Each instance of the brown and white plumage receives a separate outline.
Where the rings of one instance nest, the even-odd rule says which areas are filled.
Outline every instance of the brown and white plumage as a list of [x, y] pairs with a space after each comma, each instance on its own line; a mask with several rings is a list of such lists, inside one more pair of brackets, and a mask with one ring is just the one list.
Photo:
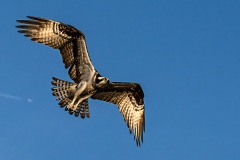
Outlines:
[[82, 118], [90, 117], [88, 101], [89, 98], [101, 100], [112, 103], [117, 104], [120, 111], [131, 133], [134, 132], [134, 136], [138, 147], [143, 139], [143, 134], [145, 126], [144, 103], [144, 94], [140, 85], [136, 83], [111, 82], [106, 78], [101, 76], [95, 69], [90, 59], [87, 48], [84, 34], [77, 29], [69, 25], [59, 22], [47, 19], [31, 16], [27, 16], [30, 20], [18, 20], [16, 21], [22, 24], [15, 27], [22, 29], [18, 31], [24, 34], [24, 36], [29, 37], [33, 41], [47, 45], [55, 49], [59, 49], [62, 57], [65, 68], [69, 68], [68, 72], [70, 77], [74, 82], [69, 82], [53, 77], [52, 83], [54, 87], [52, 88], [53, 94], [59, 102], [60, 106], [65, 108], [69, 113]]
[[125, 121], [126, 122], [131, 134], [133, 130], [134, 132], [134, 137], [136, 140], [137, 145], [140, 145], [140, 138], [143, 142], [143, 133], [145, 129], [144, 103], [143, 98], [144, 98], [144, 94], [142, 90], [140, 85], [136, 83], [113, 82], [110, 82], [104, 89], [100, 89], [90, 98], [101, 100], [112, 103], [117, 104], [120, 111]]

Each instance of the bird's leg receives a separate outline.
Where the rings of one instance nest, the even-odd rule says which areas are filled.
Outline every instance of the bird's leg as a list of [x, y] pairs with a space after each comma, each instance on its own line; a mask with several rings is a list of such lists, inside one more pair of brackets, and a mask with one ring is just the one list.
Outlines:
[[76, 110], [75, 106], [76, 107], [83, 101], [90, 97], [92, 95], [85, 95], [85, 96], [80, 98], [76, 104], [75, 103], [74, 107]]
[[[67, 109], [71, 109], [71, 110], [75, 111], [77, 107], [77, 105], [74, 105], [74, 104], [76, 100], [86, 88], [87, 86], [87, 82], [84, 81], [80, 83], [77, 85], [76, 93], [75, 91], [73, 99], [69, 105], [67, 105]], [[79, 104], [78, 102], [77, 104]]]

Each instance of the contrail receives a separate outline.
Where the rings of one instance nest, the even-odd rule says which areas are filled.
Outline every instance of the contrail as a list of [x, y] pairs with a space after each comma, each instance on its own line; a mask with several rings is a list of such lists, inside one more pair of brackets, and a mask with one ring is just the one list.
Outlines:
[[0, 96], [6, 98], [16, 100], [24, 100], [22, 98], [15, 96], [7, 94], [1, 93], [0, 92]]
[[[23, 101], [24, 99], [20, 97], [8, 94], [2, 93], [0, 93], [0, 97], [2, 97], [10, 99], [19, 101]], [[33, 102], [33, 101], [30, 97], [29, 99], [28, 97], [27, 102]]]

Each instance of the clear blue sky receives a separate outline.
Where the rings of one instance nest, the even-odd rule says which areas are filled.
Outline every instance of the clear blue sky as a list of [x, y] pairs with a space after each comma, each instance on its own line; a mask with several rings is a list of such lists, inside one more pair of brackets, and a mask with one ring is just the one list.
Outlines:
[[[240, 160], [240, 21], [240, 0], [224, 0], [145, 0], [128, 0], [116, 1], [108, 0], [98, 1], [63, 0], [19, 1], [4, 1], [0, 6], [1, 36], [0, 41], [1, 47], [0, 70], [1, 76], [0, 95], [0, 159], [7, 160], [21, 159], [32, 160], [55, 159], [62, 160], [69, 159], [74, 160], [85, 159], [92, 160], [96, 159], [115, 160], [135, 159], [142, 160]], [[25, 19], [26, 15], [38, 16], [57, 20], [74, 26], [85, 33], [91, 58], [97, 70], [112, 81], [131, 81], [140, 83], [145, 93], [146, 127], [143, 144], [139, 149], [135, 143], [121, 115], [118, 110], [117, 106], [100, 101], [90, 100], [90, 106], [91, 118], [83, 120], [70, 115], [59, 107], [51, 92], [51, 77], [69, 79], [58, 51], [46, 46], [32, 42], [18, 33], [15, 27], [17, 19]]]

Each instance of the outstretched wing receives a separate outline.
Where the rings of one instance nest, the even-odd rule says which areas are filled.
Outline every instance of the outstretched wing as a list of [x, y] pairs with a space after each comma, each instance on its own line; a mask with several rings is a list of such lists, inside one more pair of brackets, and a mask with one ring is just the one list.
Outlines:
[[114, 82], [110, 82], [106, 87], [98, 89], [98, 90], [91, 98], [113, 103], [118, 105], [118, 107], [131, 133], [134, 131], [134, 139], [136, 139], [137, 146], [138, 145], [140, 145], [140, 138], [143, 143], [143, 133], [145, 129], [145, 125], [144, 104], [144, 94], [142, 90], [140, 85], [136, 83], [130, 83]]
[[55, 49], [59, 49], [62, 56], [63, 61], [65, 65], [65, 69], [70, 67], [69, 72], [70, 77], [76, 82], [80, 82], [80, 71], [83, 71], [86, 67], [91, 70], [94, 70], [94, 68], [89, 57], [86, 44], [85, 37], [83, 33], [75, 28], [69, 25], [59, 22], [42, 18], [30, 16], [26, 16], [30, 19], [28, 20], [18, 20], [16, 21], [22, 24], [15, 27], [22, 29], [17, 32], [23, 33], [25, 37], [30, 37], [32, 41], [45, 44]]

